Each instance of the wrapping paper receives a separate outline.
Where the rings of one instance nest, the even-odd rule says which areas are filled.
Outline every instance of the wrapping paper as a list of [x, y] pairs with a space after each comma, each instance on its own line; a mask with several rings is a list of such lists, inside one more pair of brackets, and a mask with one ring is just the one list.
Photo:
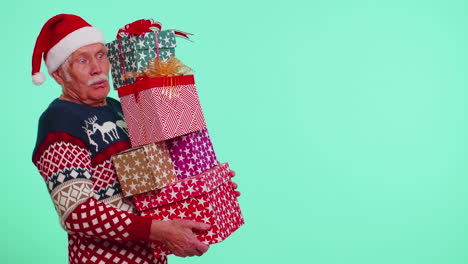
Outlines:
[[195, 84], [193, 75], [182, 75], [184, 76], [168, 77], [145, 78], [133, 84], [119, 88], [118, 92], [128, 129], [132, 147], [134, 147], [165, 140], [180, 136], [206, 128], [206, 124], [202, 111]]
[[159, 142], [131, 149], [112, 156], [112, 160], [115, 167], [122, 191], [125, 197], [143, 193], [157, 189], [159, 189], [173, 182], [177, 181], [170, 155], [165, 142]]
[[[204, 243], [211, 244], [221, 242], [241, 226], [244, 222], [236, 196], [231, 186], [230, 181], [231, 176], [229, 167], [227, 163], [223, 163], [192, 178], [188, 178], [165, 187], [161, 190], [150, 192], [138, 199], [134, 198], [134, 202], [137, 208], [143, 216], [150, 216], [156, 219], [162, 220], [185, 219], [206, 223], [211, 225], [210, 230], [202, 232], [196, 232], [197, 238]], [[163, 244], [154, 240], [151, 244], [155, 257], [160, 257], [171, 253]]]
[[216, 166], [218, 163], [214, 149], [206, 128], [201, 130], [185, 135], [174, 138], [166, 141], [174, 167], [175, 172], [178, 179], [182, 179], [198, 175], [203, 172]]
[[148, 32], [144, 33], [140, 36], [124, 37], [115, 40], [106, 44], [108, 58], [111, 65], [111, 73], [115, 89], [136, 82], [135, 78], [121, 80], [121, 77], [127, 72], [142, 72], [150, 59], [158, 56], [162, 59], [167, 59], [175, 55], [175, 51], [176, 43], [174, 31], [170, 30], [164, 30], [156, 32]]

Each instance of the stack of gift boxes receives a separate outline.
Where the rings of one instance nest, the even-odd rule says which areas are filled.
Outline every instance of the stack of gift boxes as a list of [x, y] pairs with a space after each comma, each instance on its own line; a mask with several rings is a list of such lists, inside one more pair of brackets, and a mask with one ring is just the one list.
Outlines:
[[[219, 163], [210, 140], [196, 89], [193, 75], [137, 78], [122, 78], [127, 72], [143, 72], [149, 61], [155, 58], [166, 60], [175, 55], [176, 35], [187, 37], [186, 33], [173, 30], [161, 30], [161, 25], [150, 20], [140, 20], [127, 25], [120, 30], [116, 40], [106, 44], [114, 86], [118, 92], [128, 129], [132, 148], [126, 151], [113, 156], [113, 161], [124, 196], [131, 198], [140, 214], [162, 220], [185, 219], [211, 224], [211, 230], [195, 233], [199, 240], [207, 244], [212, 244], [222, 241], [244, 223], [235, 193], [230, 184], [231, 171], [227, 163]], [[156, 258], [172, 253], [162, 243], [154, 241], [152, 247]]]

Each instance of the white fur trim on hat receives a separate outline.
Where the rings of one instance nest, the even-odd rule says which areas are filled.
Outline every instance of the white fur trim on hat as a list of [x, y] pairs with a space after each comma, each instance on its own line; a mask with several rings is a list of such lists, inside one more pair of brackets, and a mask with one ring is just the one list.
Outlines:
[[94, 27], [84, 27], [79, 29], [72, 32], [58, 42], [55, 46], [51, 48], [47, 54], [46, 65], [50, 74], [54, 72], [58, 69], [60, 65], [64, 63], [67, 58], [75, 51], [81, 47], [91, 44], [96, 43], [101, 43], [105, 44], [103, 33], [98, 29]]
[[44, 74], [40, 72], [35, 73], [32, 77], [32, 80], [35, 85], [40, 85], [44, 82], [46, 78]]

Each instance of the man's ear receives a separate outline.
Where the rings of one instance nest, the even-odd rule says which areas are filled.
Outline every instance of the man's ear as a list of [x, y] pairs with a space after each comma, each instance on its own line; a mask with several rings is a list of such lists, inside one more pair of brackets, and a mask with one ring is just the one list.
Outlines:
[[54, 72], [51, 74], [55, 81], [61, 86], [63, 86], [65, 84], [65, 80], [66, 80], [63, 72], [60, 68], [58, 69]]

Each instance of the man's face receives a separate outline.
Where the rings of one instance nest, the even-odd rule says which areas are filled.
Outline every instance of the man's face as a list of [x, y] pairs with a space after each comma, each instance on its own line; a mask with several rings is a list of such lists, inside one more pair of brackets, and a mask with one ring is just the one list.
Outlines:
[[77, 50], [68, 58], [69, 62], [65, 62], [65, 67], [61, 67], [55, 72], [52, 75], [57, 82], [63, 87], [63, 92], [62, 99], [76, 102], [82, 104], [93, 106], [99, 106], [105, 104], [105, 99], [109, 92], [108, 72], [110, 66], [106, 55], [106, 51], [104, 45], [100, 43], [96, 43], [81, 47]]

